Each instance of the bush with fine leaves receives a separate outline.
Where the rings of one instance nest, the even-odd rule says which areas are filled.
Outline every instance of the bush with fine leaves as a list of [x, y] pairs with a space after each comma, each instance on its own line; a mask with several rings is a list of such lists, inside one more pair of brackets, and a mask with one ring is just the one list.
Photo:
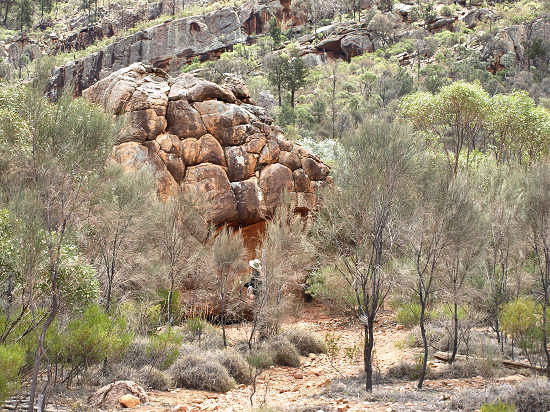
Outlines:
[[265, 345], [267, 350], [270, 354], [273, 361], [275, 365], [295, 367], [299, 367], [301, 363], [300, 358], [300, 354], [296, 348], [287, 338], [281, 336], [277, 336], [265, 343]]
[[217, 392], [226, 392], [232, 389], [235, 385], [235, 381], [229, 374], [226, 368], [216, 361], [197, 353], [181, 356], [171, 367], [169, 371], [174, 384], [179, 388], [196, 389]]
[[152, 389], [165, 391], [169, 389], [170, 385], [170, 378], [167, 373], [161, 371], [156, 368], [148, 366], [144, 366], [137, 374], [139, 383], [148, 388]]
[[301, 328], [288, 330], [285, 334], [285, 336], [291, 344], [293, 344], [300, 353], [301, 355], [306, 356], [312, 353], [325, 353], [327, 349], [324, 341], [317, 335], [305, 329]]
[[242, 384], [250, 384], [252, 380], [251, 376], [250, 367], [249, 365], [242, 355], [232, 349], [226, 349], [224, 350], [219, 350], [212, 353], [211, 357], [222, 365], [228, 372], [230, 376], [234, 378], [237, 383]]

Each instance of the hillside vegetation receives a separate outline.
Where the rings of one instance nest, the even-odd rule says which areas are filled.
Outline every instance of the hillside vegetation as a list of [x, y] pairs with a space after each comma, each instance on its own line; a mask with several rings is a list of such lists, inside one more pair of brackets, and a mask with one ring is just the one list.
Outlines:
[[[0, 403], [11, 410], [40, 408], [59, 403], [65, 408], [120, 408], [127, 393], [138, 403], [159, 405], [172, 388], [238, 394], [251, 407], [269, 407], [270, 375], [295, 377], [318, 362], [333, 379], [310, 389], [323, 408], [339, 399], [414, 410], [546, 411], [550, 409], [550, 7], [549, 1], [468, 2], [302, 1], [247, 4], [240, 2], [141, 3], [127, 1], [110, 4], [9, 0], [0, 1], [0, 185]], [[168, 74], [146, 64], [123, 68], [91, 92], [95, 105], [68, 86], [51, 101], [52, 73], [144, 29], [171, 20], [230, 8], [241, 17], [254, 5], [255, 31], [242, 27], [245, 39], [201, 55], [180, 55]], [[246, 182], [262, 185], [257, 206], [233, 200], [236, 206], [263, 215], [257, 219], [212, 220], [208, 196], [219, 189], [219, 177], [195, 177], [208, 180], [197, 192], [186, 187], [185, 172], [202, 165], [220, 172], [231, 194]], [[121, 25], [78, 49], [52, 48], [44, 39], [107, 25]], [[294, 326], [312, 305], [346, 324], [333, 330], [324, 324], [316, 331]], [[274, 172], [273, 185], [264, 184], [265, 169], [287, 172], [290, 185]], [[160, 167], [171, 180], [171, 193], [161, 191]], [[253, 163], [240, 179], [232, 176], [232, 168]], [[379, 350], [393, 345], [397, 358], [390, 362]], [[440, 381], [453, 382], [450, 394], [440, 394]], [[519, 382], [504, 380], [520, 373], [526, 376]], [[140, 148], [134, 157], [119, 148]], [[279, 205], [267, 211], [264, 201]]]

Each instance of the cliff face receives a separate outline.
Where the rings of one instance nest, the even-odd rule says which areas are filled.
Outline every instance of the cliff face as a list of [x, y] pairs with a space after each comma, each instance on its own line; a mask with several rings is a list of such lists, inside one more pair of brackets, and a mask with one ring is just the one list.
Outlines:
[[235, 44], [246, 41], [247, 35], [242, 31], [239, 16], [235, 11], [229, 8], [225, 8], [205, 15], [172, 20], [139, 32], [118, 41], [93, 54], [71, 62], [64, 66], [57, 68], [52, 77], [49, 89], [49, 96], [55, 99], [60, 90], [66, 85], [74, 84], [75, 94], [79, 95], [84, 90], [99, 80], [116, 71], [137, 62], [148, 62], [156, 67], [168, 70], [174, 70], [180, 67], [192, 57], [199, 56], [206, 58], [222, 52]]
[[162, 70], [141, 64], [134, 64], [108, 76], [83, 92], [83, 96], [116, 115], [126, 117], [126, 125], [112, 154], [111, 161], [119, 164], [126, 170], [150, 169], [157, 180], [159, 196], [166, 198], [181, 189], [197, 191], [206, 202], [209, 222], [217, 225], [226, 223], [245, 226], [261, 222], [269, 218], [281, 200], [281, 193], [285, 190], [289, 192], [297, 212], [306, 213], [316, 206], [316, 188], [331, 181], [328, 166], [300, 146], [285, 139], [281, 129], [271, 125], [271, 120], [260, 107], [253, 105], [247, 87], [235, 78], [229, 78], [221, 85], [198, 79], [190, 75], [171, 78]]

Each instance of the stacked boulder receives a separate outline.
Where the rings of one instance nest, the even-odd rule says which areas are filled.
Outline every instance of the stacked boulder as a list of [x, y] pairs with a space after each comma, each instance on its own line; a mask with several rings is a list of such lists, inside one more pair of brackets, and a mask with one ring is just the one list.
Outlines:
[[270, 217], [281, 200], [281, 192], [288, 191], [297, 211], [306, 213], [316, 206], [316, 188], [331, 181], [329, 166], [296, 143], [286, 140], [280, 128], [271, 125], [272, 121], [263, 109], [253, 104], [247, 87], [237, 78], [229, 77], [220, 85], [185, 74], [173, 79], [163, 71], [143, 64], [137, 63], [113, 73], [84, 91], [83, 96], [118, 116], [125, 117], [126, 121], [110, 159], [128, 170], [137, 170], [147, 167], [152, 171], [158, 183], [158, 193], [161, 198], [167, 198], [181, 190], [191, 189], [201, 194], [207, 206], [207, 215], [210, 222], [217, 225], [226, 223], [244, 226], [263, 221]]

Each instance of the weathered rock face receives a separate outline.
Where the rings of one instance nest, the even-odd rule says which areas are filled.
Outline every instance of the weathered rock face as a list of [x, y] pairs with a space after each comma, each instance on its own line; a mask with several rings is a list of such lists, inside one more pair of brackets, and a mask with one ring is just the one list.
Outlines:
[[49, 88], [50, 97], [55, 98], [59, 92], [65, 85], [74, 84], [76, 95], [96, 82], [113, 72], [137, 62], [148, 62], [159, 68], [167, 70], [175, 70], [195, 56], [200, 56], [204, 58], [223, 52], [235, 44], [245, 42], [247, 37], [241, 28], [241, 23], [238, 15], [232, 8], [225, 8], [203, 15], [172, 20], [136, 33], [120, 40], [106, 47], [102, 50], [58, 68], [52, 77]]
[[530, 23], [521, 25], [514, 25], [498, 31], [497, 34], [484, 44], [482, 51], [482, 59], [489, 61], [489, 65], [488, 69], [493, 73], [505, 68], [500, 63], [500, 58], [505, 54], [515, 55], [516, 62], [525, 65], [528, 63], [525, 55], [525, 46], [537, 39], [545, 39], [550, 31], [550, 23], [547, 19], [541, 18]]
[[122, 131], [110, 159], [128, 171], [148, 168], [157, 180], [159, 197], [166, 198], [182, 190], [192, 190], [205, 200], [208, 220], [216, 225], [227, 223], [244, 226], [267, 220], [280, 202], [283, 191], [288, 191], [299, 212], [311, 211], [316, 205], [315, 187], [330, 182], [329, 167], [300, 146], [285, 139], [280, 129], [271, 125], [271, 121], [260, 108], [252, 104], [248, 88], [235, 78], [228, 78], [221, 86], [186, 74], [173, 79], [162, 70], [137, 63], [112, 74], [83, 91], [83, 96], [93, 102], [101, 105], [114, 114], [126, 117], [126, 126]]

